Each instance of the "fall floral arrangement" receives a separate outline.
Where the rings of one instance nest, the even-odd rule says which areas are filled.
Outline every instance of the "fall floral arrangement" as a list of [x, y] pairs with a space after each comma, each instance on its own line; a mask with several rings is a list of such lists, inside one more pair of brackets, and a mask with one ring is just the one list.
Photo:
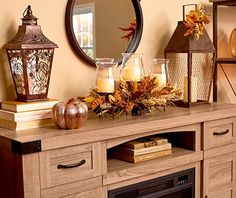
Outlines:
[[208, 24], [210, 21], [209, 22], [209, 17], [205, 12], [204, 6], [198, 5], [196, 9], [197, 10], [191, 10], [186, 16], [186, 18], [184, 22], [183, 22], [187, 29], [187, 30], [184, 35], [185, 36], [193, 35], [197, 40], [199, 39], [201, 35], [203, 35], [204, 24]]
[[92, 89], [89, 95], [84, 100], [90, 109], [92, 109], [98, 116], [102, 116], [106, 115], [114, 117], [117, 117], [123, 113], [127, 113], [132, 112], [140, 114], [144, 110], [150, 110], [153, 108], [165, 107], [165, 106], [173, 104], [173, 100], [178, 99], [182, 93], [173, 86], [169, 85], [160, 89], [157, 82], [156, 77], [146, 76], [139, 82], [129, 82], [121, 81], [117, 82], [114, 93], [110, 94], [103, 94], [97, 93], [96, 89]]

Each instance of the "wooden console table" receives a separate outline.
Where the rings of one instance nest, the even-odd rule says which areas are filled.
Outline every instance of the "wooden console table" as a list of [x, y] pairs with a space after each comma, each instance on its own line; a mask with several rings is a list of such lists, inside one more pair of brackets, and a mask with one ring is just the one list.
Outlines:
[[[133, 184], [191, 168], [195, 168], [195, 198], [236, 198], [236, 144], [235, 140], [236, 126], [236, 105], [218, 104], [207, 104], [205, 105], [195, 106], [190, 109], [180, 108], [167, 108], [167, 112], [155, 112], [151, 115], [135, 116], [125, 116], [115, 120], [90, 119], [83, 128], [74, 130], [59, 130], [55, 126], [17, 132], [11, 130], [0, 128], [0, 198], [7, 198], [55, 198], [59, 197], [68, 198], [108, 198], [108, 191]], [[134, 164], [107, 157], [107, 150], [124, 142], [155, 134], [168, 135], [169, 140], [176, 146], [172, 155], [161, 158]]]

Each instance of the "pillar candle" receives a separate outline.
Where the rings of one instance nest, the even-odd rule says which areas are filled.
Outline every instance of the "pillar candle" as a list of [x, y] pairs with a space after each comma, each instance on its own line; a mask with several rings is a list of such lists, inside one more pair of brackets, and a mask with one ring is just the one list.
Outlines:
[[127, 68], [124, 70], [123, 79], [126, 81], [140, 81], [141, 73], [140, 68], [136, 67], [132, 68]]
[[98, 79], [97, 84], [97, 92], [100, 93], [113, 93], [114, 91], [114, 79], [112, 78], [107, 78], [105, 79]]
[[165, 74], [155, 74], [157, 85], [157, 86], [161, 88], [166, 87], [166, 78]]
[[[197, 92], [198, 78], [193, 76], [191, 78], [191, 102], [197, 102]], [[188, 78], [187, 75], [184, 79], [184, 102], [188, 102]]]

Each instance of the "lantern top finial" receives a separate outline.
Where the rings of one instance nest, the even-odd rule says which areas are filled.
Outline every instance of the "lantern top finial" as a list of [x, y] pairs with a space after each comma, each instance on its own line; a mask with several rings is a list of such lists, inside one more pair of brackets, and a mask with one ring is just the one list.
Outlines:
[[37, 20], [38, 18], [34, 16], [33, 15], [31, 7], [31, 5], [28, 5], [28, 6], [23, 13], [22, 24], [23, 25], [37, 25]]

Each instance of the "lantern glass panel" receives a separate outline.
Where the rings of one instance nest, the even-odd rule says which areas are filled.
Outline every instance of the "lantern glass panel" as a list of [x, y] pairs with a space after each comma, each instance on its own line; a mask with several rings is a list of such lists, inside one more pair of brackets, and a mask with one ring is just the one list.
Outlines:
[[27, 77], [29, 85], [29, 95], [42, 94], [46, 94], [47, 92], [47, 84], [49, 80], [50, 72], [51, 69], [50, 66], [53, 54], [54, 49], [44, 49], [42, 50], [24, 50], [23, 52], [25, 57], [26, 63], [27, 73]]
[[[192, 72], [191, 79], [191, 102], [199, 102], [203, 101], [208, 102], [209, 98], [211, 84], [213, 72], [213, 53], [192, 53], [192, 69], [191, 74]], [[174, 83], [177, 87], [182, 90], [183, 94], [182, 100], [185, 102], [188, 102], [188, 89], [187, 91], [188, 83], [188, 68], [190, 68], [188, 65], [188, 53], [167, 53], [166, 56], [170, 61], [169, 64], [169, 74], [170, 82]]]
[[23, 64], [21, 50], [7, 50], [8, 55], [9, 59], [10, 66], [13, 78], [17, 93], [23, 95], [27, 94], [26, 93], [24, 81], [23, 68]]

